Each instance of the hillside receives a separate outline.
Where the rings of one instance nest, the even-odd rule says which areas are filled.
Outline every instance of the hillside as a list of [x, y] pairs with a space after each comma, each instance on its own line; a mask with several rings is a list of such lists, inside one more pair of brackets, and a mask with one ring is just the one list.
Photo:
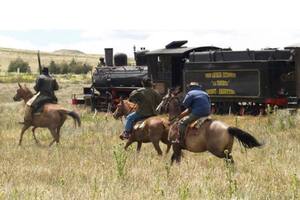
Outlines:
[[61, 50], [57, 50], [52, 53], [59, 54], [68, 54], [79, 55], [86, 54], [84, 52], [77, 50], [63, 49], [59, 49]]
[[[67, 62], [71, 61], [74, 58], [76, 61], [85, 63], [89, 64], [93, 66], [96, 66], [99, 60], [99, 57], [103, 56], [102, 55], [98, 54], [86, 54], [77, 50], [59, 50], [52, 53], [50, 52], [40, 52], [41, 60], [42, 65], [48, 65], [51, 61], [52, 60], [56, 62], [56, 63], [60, 63], [64, 61]], [[38, 70], [37, 51], [29, 50], [12, 49], [8, 48], [0, 48], [0, 71], [7, 71], [9, 63], [19, 57], [23, 59], [24, 61], [28, 62], [30, 66], [32, 71], [34, 72]]]

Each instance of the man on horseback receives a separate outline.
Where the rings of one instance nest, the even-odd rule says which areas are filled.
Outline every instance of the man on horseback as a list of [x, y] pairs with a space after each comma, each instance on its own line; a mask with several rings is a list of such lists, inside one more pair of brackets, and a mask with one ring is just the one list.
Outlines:
[[48, 68], [44, 67], [42, 70], [41, 75], [36, 79], [36, 83], [33, 89], [37, 92], [36, 93], [27, 103], [27, 107], [25, 111], [24, 122], [25, 123], [29, 124], [32, 122], [34, 113], [40, 112], [43, 110], [41, 110], [44, 104], [49, 103], [57, 103], [57, 98], [54, 93], [54, 91], [59, 89], [56, 79], [50, 76], [48, 69]]
[[131, 113], [126, 117], [125, 130], [120, 136], [121, 139], [128, 139], [133, 129], [134, 123], [142, 119], [144, 119], [157, 114], [155, 109], [161, 101], [161, 97], [159, 93], [155, 91], [152, 87], [152, 82], [150, 78], [144, 78], [142, 81], [143, 88], [138, 89], [133, 91], [130, 95], [128, 100], [136, 104], [137, 104], [138, 107], [136, 111]]
[[180, 143], [181, 146], [184, 147], [184, 143], [185, 133], [187, 126], [192, 123], [201, 118], [210, 116], [211, 110], [211, 104], [209, 95], [205, 92], [206, 91], [201, 90], [201, 86], [196, 82], [191, 82], [188, 86], [189, 91], [186, 95], [183, 101], [183, 106], [187, 109], [181, 113], [178, 117], [179, 121], [179, 137], [180, 135], [179, 141], [174, 142], [176, 143]]

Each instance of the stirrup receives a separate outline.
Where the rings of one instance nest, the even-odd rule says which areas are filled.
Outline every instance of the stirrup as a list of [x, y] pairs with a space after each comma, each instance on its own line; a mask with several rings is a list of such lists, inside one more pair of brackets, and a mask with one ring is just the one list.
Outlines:
[[119, 135], [121, 136], [119, 136], [121, 140], [129, 139], [130, 135], [130, 133], [126, 134], [125, 130], [122, 134]]

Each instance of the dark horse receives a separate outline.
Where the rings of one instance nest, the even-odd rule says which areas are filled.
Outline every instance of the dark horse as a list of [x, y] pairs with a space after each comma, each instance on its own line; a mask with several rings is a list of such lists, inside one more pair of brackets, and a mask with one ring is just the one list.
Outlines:
[[[229, 158], [233, 163], [233, 158], [231, 154], [233, 143], [235, 138], [240, 141], [243, 146], [247, 148], [259, 147], [263, 145], [254, 137], [248, 133], [238, 128], [229, 126], [222, 122], [217, 120], [210, 119], [206, 119], [200, 126], [199, 128], [189, 126], [186, 131], [185, 138], [185, 145], [184, 149], [193, 152], [200, 152], [209, 151], [214, 155], [220, 158]], [[177, 96], [173, 94], [168, 93], [163, 99], [163, 101], [160, 105], [162, 109], [168, 110], [169, 114], [169, 119], [175, 121], [170, 126], [168, 139], [171, 141], [175, 141], [175, 140], [179, 135], [178, 126], [179, 122], [174, 119], [179, 115], [181, 111], [180, 106], [181, 106], [181, 102]], [[182, 154], [182, 147], [176, 143], [171, 146], [173, 146], [173, 154], [171, 159], [172, 164], [174, 161], [180, 162]]]
[[[43, 112], [39, 115], [35, 115], [34, 114], [33, 119], [31, 124], [28, 124], [24, 123], [21, 133], [19, 143], [19, 145], [21, 145], [24, 132], [30, 127], [33, 126], [32, 133], [33, 131], [33, 136], [37, 144], [38, 143], [39, 143], [35, 136], [34, 132], [37, 127], [41, 127], [49, 129], [54, 139], [53, 140], [49, 145], [50, 147], [54, 142], [59, 143], [60, 134], [60, 130], [65, 121], [67, 117], [67, 115], [71, 116], [78, 125], [79, 127], [81, 124], [80, 118], [79, 116], [76, 112], [72, 111], [70, 111], [64, 108], [57, 104], [51, 104], [49, 103], [44, 105]], [[32, 96], [33, 98], [33, 94], [26, 86], [22, 86], [18, 83], [19, 87], [15, 96], [13, 97], [14, 101], [20, 101], [23, 99], [25, 103], [25, 110], [27, 106], [26, 103]]]
[[[147, 118], [143, 121], [137, 122], [134, 129], [127, 142], [125, 146], [125, 150], [126, 149], [134, 142], [138, 143], [137, 147], [137, 151], [140, 151], [143, 142], [144, 143], [152, 142], [153, 145], [155, 149], [159, 155], [162, 155], [162, 151], [159, 145], [159, 141], [164, 142], [167, 146], [166, 154], [170, 150], [171, 144], [168, 139], [168, 130], [169, 128], [167, 119], [161, 116], [155, 116]], [[113, 114], [113, 117], [116, 119], [121, 118], [119, 117], [125, 116], [125, 117], [132, 112], [136, 110], [137, 106], [136, 104], [132, 103], [127, 100], [120, 100], [119, 105], [118, 103], [117, 108]]]

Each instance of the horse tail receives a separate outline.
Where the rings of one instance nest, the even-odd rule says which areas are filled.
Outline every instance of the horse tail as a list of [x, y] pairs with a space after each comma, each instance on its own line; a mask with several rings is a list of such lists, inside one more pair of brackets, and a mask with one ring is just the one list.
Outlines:
[[263, 144], [258, 141], [257, 139], [250, 134], [238, 128], [234, 127], [228, 127], [228, 133], [235, 137], [241, 142], [244, 147], [248, 148], [259, 147], [263, 145]]
[[76, 127], [76, 122], [80, 128], [81, 124], [80, 116], [78, 115], [79, 114], [73, 111], [70, 111], [65, 109], [61, 109], [57, 111], [61, 112], [59, 113], [65, 114], [70, 116], [74, 119], [75, 125]]
[[68, 111], [67, 114], [68, 115], [70, 116], [74, 119], [75, 125], [77, 121], [77, 123], [80, 128], [81, 124], [80, 116], [78, 115], [79, 114], [73, 111]]

